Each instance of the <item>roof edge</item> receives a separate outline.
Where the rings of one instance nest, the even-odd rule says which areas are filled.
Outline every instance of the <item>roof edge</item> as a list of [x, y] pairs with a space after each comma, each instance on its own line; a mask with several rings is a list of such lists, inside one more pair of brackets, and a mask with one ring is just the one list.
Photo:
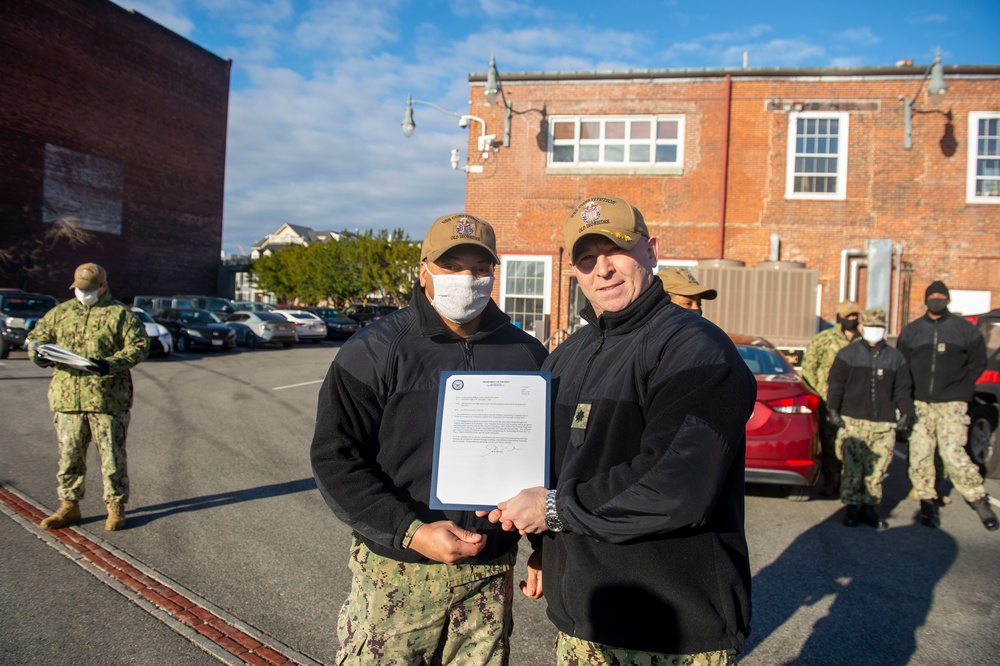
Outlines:
[[[732, 67], [728, 68], [695, 68], [588, 71], [566, 72], [562, 71], [546, 72], [509, 72], [499, 74], [503, 82], [577, 80], [708, 78], [723, 77], [727, 75], [745, 78], [782, 76], [787, 77], [817, 77], [826, 76], [847, 77], [870, 76], [898, 76], [902, 78], [922, 77], [929, 66], [908, 66], [791, 68], [787, 67], [759, 68]], [[1000, 76], [1000, 64], [994, 65], [943, 65], [944, 75], [973, 75]], [[486, 82], [487, 73], [475, 72], [468, 75], [469, 83]]]

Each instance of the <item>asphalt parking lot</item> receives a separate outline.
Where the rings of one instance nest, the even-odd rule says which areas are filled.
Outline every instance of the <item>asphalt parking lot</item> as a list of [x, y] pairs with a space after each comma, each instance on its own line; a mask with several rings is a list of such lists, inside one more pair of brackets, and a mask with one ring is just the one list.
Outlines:
[[[303, 663], [331, 663], [336, 652], [335, 621], [351, 580], [346, 565], [350, 536], [318, 496], [307, 461], [318, 390], [340, 343], [188, 354], [146, 361], [134, 370], [136, 397], [129, 437], [129, 462], [132, 485], [128, 530], [104, 533], [96, 450], [90, 453], [89, 494], [82, 504], [85, 518], [77, 531], [130, 565], [174, 588], [243, 628], [241, 635], [268, 639]], [[997, 572], [1000, 533], [988, 533], [959, 498], [942, 510], [942, 530], [932, 530], [912, 523], [917, 504], [905, 498], [910, 487], [898, 455], [886, 484], [887, 532], [841, 526], [839, 501], [788, 502], [767, 488], [749, 488], [747, 522], [754, 577], [754, 629], [740, 664], [988, 664], [1000, 650], [1000, 577]], [[54, 663], [73, 653], [75, 663], [130, 664], [218, 663], [227, 653], [214, 653], [151, 605], [135, 601], [45, 538], [47, 534], [7, 511], [0, 519], [0, 663]], [[49, 375], [17, 352], [0, 364], [0, 485], [48, 509], [57, 505], [54, 489], [57, 453], [45, 396]], [[554, 632], [544, 615], [544, 603], [521, 599], [516, 602], [513, 665], [550, 665]], [[988, 490], [1000, 495], [1000, 482], [989, 480]]]

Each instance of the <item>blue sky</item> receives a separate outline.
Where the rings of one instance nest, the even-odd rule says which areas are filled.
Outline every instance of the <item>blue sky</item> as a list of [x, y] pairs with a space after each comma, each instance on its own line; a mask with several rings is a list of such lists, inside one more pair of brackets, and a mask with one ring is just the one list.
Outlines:
[[940, 46], [945, 64], [1000, 64], [1000, 2], [989, 0], [950, 2], [901, 1], [820, 3], [664, 0], [601, 2], [587, 0], [530, 2], [489, 0], [115, 0], [123, 7], [132, 8], [214, 53], [232, 59], [223, 251], [243, 251], [285, 222], [329, 230], [401, 229], [420, 240], [433, 218], [464, 208], [465, 174], [449, 167], [451, 148], [465, 149], [466, 134], [455, 119], [423, 106], [415, 107], [417, 131], [407, 140], [400, 129], [407, 94], [459, 113], [469, 113], [469, 72], [485, 72], [493, 53], [501, 73], [741, 66], [746, 51], [751, 67], [800, 66], [880, 66], [908, 58], [919, 64], [929, 63]]

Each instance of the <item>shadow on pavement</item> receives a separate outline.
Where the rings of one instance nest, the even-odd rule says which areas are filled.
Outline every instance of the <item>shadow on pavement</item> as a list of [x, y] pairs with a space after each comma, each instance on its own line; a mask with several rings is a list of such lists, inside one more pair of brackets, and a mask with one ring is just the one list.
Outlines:
[[[943, 530], [929, 529], [915, 522], [905, 498], [909, 483], [886, 490], [882, 505], [883, 515], [888, 515], [888, 508], [904, 503], [889, 520], [890, 528], [879, 533], [863, 523], [853, 529], [843, 526], [844, 507], [800, 536], [772, 563], [761, 570], [753, 577], [753, 610], [751, 634], [742, 651], [749, 655], [767, 640], [803, 608], [822, 602], [826, 597], [833, 597], [827, 613], [815, 621], [796, 658], [781, 663], [799, 666], [810, 664], [879, 664], [883, 666], [907, 665], [916, 649], [916, 631], [924, 625], [933, 600], [935, 587], [956, 559], [958, 548], [955, 539]], [[894, 461], [896, 477], [905, 479], [905, 463]]]
[[294, 481], [185, 499], [153, 505], [129, 508], [127, 512], [128, 527], [139, 527], [160, 518], [175, 514], [202, 510], [236, 503], [269, 498], [317, 489], [315, 480], [310, 477]]

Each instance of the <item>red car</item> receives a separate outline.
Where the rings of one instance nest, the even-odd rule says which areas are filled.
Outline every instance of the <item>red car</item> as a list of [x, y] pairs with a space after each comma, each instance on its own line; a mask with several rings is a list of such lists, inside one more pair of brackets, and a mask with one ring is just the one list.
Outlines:
[[729, 335], [757, 381], [757, 395], [754, 411], [746, 426], [747, 446], [745, 477], [747, 483], [770, 484], [784, 487], [789, 499], [800, 501], [808, 500], [820, 473], [820, 448], [818, 414], [820, 398], [805, 383], [781, 353], [763, 338], [736, 334]]

